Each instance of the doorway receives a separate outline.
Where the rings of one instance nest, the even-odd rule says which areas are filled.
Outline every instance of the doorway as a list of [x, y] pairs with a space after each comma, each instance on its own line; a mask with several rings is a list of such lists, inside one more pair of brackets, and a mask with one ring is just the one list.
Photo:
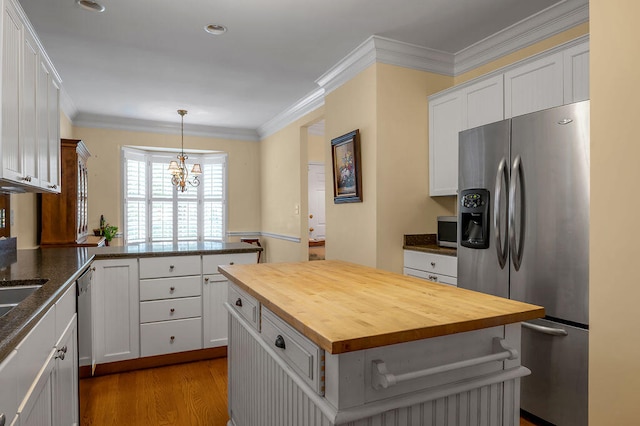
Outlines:
[[308, 127], [307, 139], [308, 144], [308, 220], [309, 260], [325, 260], [325, 255], [326, 228], [325, 211], [325, 195], [326, 191], [325, 174], [324, 120], [323, 120]]

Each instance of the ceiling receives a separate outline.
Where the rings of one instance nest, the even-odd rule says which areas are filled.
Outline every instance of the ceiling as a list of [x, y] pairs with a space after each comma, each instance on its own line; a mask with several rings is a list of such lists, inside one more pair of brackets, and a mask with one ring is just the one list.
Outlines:
[[[71, 119], [75, 122], [82, 117], [102, 117], [114, 122], [121, 120], [149, 120], [153, 122], [180, 123], [176, 109], [187, 109], [185, 132], [190, 123], [232, 129], [256, 129], [318, 87], [317, 79], [372, 35], [455, 54], [492, 35], [564, 0], [338, 0], [316, 1], [294, 0], [185, 0], [100, 0], [107, 9], [102, 13], [90, 12], [78, 6], [74, 0], [19, 0], [63, 81], [63, 87], [74, 106]], [[228, 32], [220, 36], [209, 35], [202, 28], [211, 23], [228, 26]]]

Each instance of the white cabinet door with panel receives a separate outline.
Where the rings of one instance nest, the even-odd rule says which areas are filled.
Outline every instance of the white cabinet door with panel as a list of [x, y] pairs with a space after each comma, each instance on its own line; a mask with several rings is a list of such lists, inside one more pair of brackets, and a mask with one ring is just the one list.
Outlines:
[[462, 110], [463, 94], [459, 91], [455, 91], [442, 97], [429, 99], [429, 196], [436, 196], [457, 194], [458, 133], [463, 129], [463, 114]]
[[257, 262], [257, 253], [245, 253], [218, 255], [203, 255], [203, 342], [205, 348], [218, 347], [227, 345], [228, 337], [228, 314], [224, 306], [228, 296], [228, 281], [223, 275], [218, 272], [218, 265], [239, 264], [249, 264]]
[[505, 118], [509, 118], [562, 105], [564, 97], [563, 92], [563, 55], [561, 51], [524, 64], [504, 73], [505, 95]]
[[587, 41], [563, 51], [564, 69], [564, 104], [572, 103], [590, 99], [589, 84], [589, 42]]
[[462, 89], [464, 97], [462, 105], [463, 109], [463, 130], [472, 128], [502, 120], [504, 117], [504, 86], [503, 75], [501, 74], [477, 82]]
[[0, 362], [0, 383], [2, 384], [0, 387], [0, 419], [4, 418], [5, 424], [9, 425], [17, 414], [19, 401], [17, 388], [18, 378], [18, 369], [17, 365], [18, 359], [17, 354], [17, 350], [13, 350], [4, 360]]
[[97, 364], [138, 358], [140, 353], [139, 344], [139, 294], [138, 259], [109, 259], [107, 260], [97, 260], [92, 263], [95, 268], [93, 279], [92, 300], [96, 302], [92, 307], [92, 314], [94, 311], [94, 350]]

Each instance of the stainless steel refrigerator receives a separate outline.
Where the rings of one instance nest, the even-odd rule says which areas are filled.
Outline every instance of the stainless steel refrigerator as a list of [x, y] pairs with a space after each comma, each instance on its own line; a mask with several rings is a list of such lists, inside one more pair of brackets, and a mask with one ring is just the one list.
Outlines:
[[543, 306], [546, 314], [545, 319], [522, 323], [522, 364], [531, 369], [532, 374], [521, 379], [521, 409], [558, 426], [587, 424], [588, 398], [588, 372], [589, 202], [589, 171], [590, 167], [589, 128], [589, 100], [517, 117], [461, 132], [459, 138], [458, 248], [458, 286]]

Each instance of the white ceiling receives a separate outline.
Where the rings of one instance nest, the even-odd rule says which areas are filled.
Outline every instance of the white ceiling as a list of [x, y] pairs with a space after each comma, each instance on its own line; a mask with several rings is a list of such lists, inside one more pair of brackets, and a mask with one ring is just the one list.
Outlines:
[[[100, 0], [107, 7], [104, 13], [90, 12], [79, 7], [74, 0], [19, 0], [62, 79], [64, 89], [75, 106], [74, 121], [82, 117], [101, 117], [108, 121], [146, 120], [168, 123], [180, 123], [177, 108], [187, 109], [189, 113], [185, 118], [185, 132], [191, 123], [233, 129], [256, 129], [318, 87], [316, 80], [372, 35], [376, 35], [453, 54], [463, 51], [470, 46], [551, 6], [564, 3], [569, 0], [333, 0], [317, 1], [295, 0], [134, 0]], [[203, 27], [211, 22], [229, 27], [225, 35], [214, 37], [204, 32]]]

